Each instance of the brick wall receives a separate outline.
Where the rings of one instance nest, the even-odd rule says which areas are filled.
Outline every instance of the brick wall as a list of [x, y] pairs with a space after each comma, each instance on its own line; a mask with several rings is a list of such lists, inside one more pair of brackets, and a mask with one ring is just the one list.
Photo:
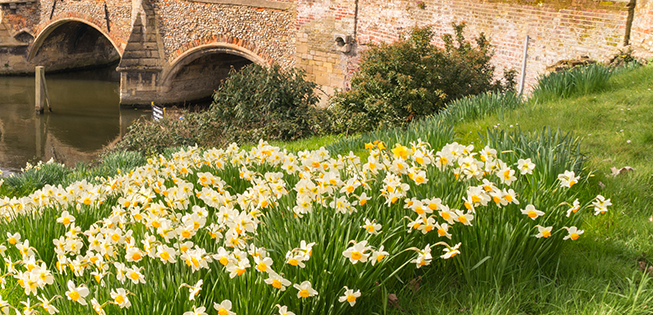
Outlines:
[[649, 58], [653, 57], [653, 0], [637, 0], [637, 4], [635, 8], [631, 34], [631, 38], [630, 42], [636, 49], [643, 50], [642, 54]]
[[349, 48], [349, 52], [345, 52], [347, 43], [343, 46], [338, 46], [335, 39], [337, 35], [346, 40], [348, 36], [353, 39], [355, 35], [356, 0], [297, 0], [297, 46], [296, 54], [297, 66], [306, 70], [308, 79], [322, 86], [324, 91], [328, 94], [332, 94], [335, 88], [344, 88], [352, 67], [357, 63], [355, 45]]
[[[298, 41], [297, 63], [313, 75], [318, 83], [334, 88], [346, 87], [348, 77], [356, 67], [360, 54], [369, 44], [396, 41], [409, 27], [432, 25], [438, 39], [435, 44], [443, 45], [439, 38], [446, 33], [452, 33], [451, 22], [466, 22], [468, 39], [484, 31], [495, 47], [493, 62], [499, 71], [504, 68], [521, 69], [524, 36], [530, 35], [527, 82], [532, 84], [546, 67], [562, 59], [574, 58], [582, 55], [601, 60], [617, 51], [624, 39], [628, 11], [627, 2], [613, 1], [570, 0], [498, 0], [494, 1], [472, 0], [424, 0], [425, 9], [419, 8], [416, 1], [396, 0], [359, 0], [357, 13], [354, 1], [300, 0], [297, 6]], [[344, 32], [353, 33], [352, 24], [356, 24], [356, 44], [353, 51], [345, 55], [333, 49], [333, 33]], [[338, 17], [348, 17], [347, 23], [338, 23]], [[334, 69], [323, 67], [325, 61]], [[652, 25], [650, 19], [643, 24]], [[322, 65], [317, 64], [317, 60], [323, 61]]]

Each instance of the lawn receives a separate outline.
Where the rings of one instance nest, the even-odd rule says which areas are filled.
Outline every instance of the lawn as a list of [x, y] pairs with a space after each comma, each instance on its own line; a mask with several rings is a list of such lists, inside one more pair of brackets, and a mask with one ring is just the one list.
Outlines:
[[[587, 84], [561, 98], [551, 93], [522, 102], [513, 95], [486, 95], [459, 101], [437, 116], [410, 125], [406, 130], [390, 129], [362, 135], [318, 137], [291, 143], [267, 143], [213, 150], [191, 148], [148, 159], [125, 153], [105, 158], [104, 164], [66, 169], [55, 163], [40, 165], [19, 176], [8, 178], [0, 188], [0, 218], [0, 251], [6, 263], [0, 266], [0, 313], [11, 308], [44, 312], [50, 303], [63, 314], [98, 312], [129, 314], [201, 314], [201, 306], [210, 314], [283, 314], [286, 309], [297, 314], [648, 314], [653, 312], [653, 286], [647, 269], [653, 260], [653, 163], [653, 65], [617, 72], [604, 82]], [[610, 199], [613, 205], [597, 216], [598, 194]], [[575, 171], [574, 185], [558, 178], [566, 170]], [[575, 198], [583, 205], [578, 213], [566, 214]], [[534, 171], [519, 172], [525, 162], [536, 165]], [[541, 228], [552, 226], [551, 234], [543, 237]], [[528, 212], [530, 204], [545, 213]], [[573, 236], [575, 226], [586, 232]]]
[[[544, 102], [531, 101], [519, 109], [481, 119], [455, 124], [455, 132], [458, 142], [481, 144], [486, 130], [505, 130], [538, 131], [544, 127], [559, 128], [581, 139], [581, 150], [587, 158], [585, 167], [595, 175], [585, 189], [611, 198], [615, 206], [607, 216], [589, 217], [583, 225], [587, 232], [573, 246], [567, 247], [558, 261], [555, 271], [519, 274], [507, 281], [470, 286], [465, 284], [450, 285], [460, 281], [455, 277], [436, 277], [425, 282], [418, 292], [406, 288], [399, 295], [399, 304], [403, 310], [413, 314], [443, 314], [452, 313], [477, 314], [653, 314], [653, 286], [650, 280], [653, 273], [645, 274], [638, 270], [653, 263], [653, 163], [653, 66], [648, 66], [613, 76], [604, 91]], [[620, 169], [631, 166], [632, 170], [613, 176], [612, 168]]]

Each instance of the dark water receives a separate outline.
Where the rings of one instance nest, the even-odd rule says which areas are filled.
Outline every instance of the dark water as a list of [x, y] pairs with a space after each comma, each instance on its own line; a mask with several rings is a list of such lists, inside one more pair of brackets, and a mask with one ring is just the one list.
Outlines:
[[101, 149], [110, 143], [118, 140], [127, 130], [132, 121], [145, 114], [140, 111], [119, 109], [119, 77], [114, 67], [64, 74], [45, 74], [52, 110], [42, 115], [35, 115], [35, 77], [0, 77], [0, 168], [5, 174], [19, 171], [28, 162], [46, 161], [52, 158], [69, 166], [74, 166], [78, 161], [89, 162], [94, 160]]

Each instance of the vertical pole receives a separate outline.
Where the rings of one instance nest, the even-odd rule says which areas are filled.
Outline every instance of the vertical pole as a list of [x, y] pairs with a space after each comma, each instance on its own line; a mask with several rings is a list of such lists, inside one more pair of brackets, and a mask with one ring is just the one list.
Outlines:
[[44, 70], [44, 66], [36, 66], [35, 71], [35, 108], [36, 114], [43, 114], [45, 99], [45, 95], [43, 86]]
[[522, 95], [524, 88], [526, 72], [527, 62], [527, 57], [529, 41], [529, 37], [527, 34], [525, 37], [523, 55], [522, 67], [520, 80], [519, 91], [518, 95]]
[[42, 79], [41, 79], [43, 86], [43, 94], [45, 95], [45, 99], [48, 109], [49, 112], [52, 112], [50, 99], [49, 96], [47, 85], [47, 80], [46, 82], [44, 71], [42, 73]]

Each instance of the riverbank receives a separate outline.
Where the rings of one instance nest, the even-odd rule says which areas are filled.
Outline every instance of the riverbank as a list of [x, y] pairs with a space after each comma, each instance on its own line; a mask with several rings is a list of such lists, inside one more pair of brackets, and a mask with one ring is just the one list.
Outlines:
[[[417, 138], [428, 139], [435, 150], [454, 139], [463, 144], [474, 144], [477, 151], [485, 145], [483, 136], [488, 128], [497, 136], [501, 130], [517, 135], [540, 130], [545, 126], [574, 132], [574, 137], [581, 137], [581, 151], [586, 158], [584, 172], [587, 181], [577, 186], [579, 196], [595, 196], [599, 194], [611, 199], [614, 206], [603, 216], [585, 215], [582, 227], [586, 232], [576, 241], [565, 245], [563, 252], [550, 268], [541, 269], [536, 266], [512, 266], [509, 273], [491, 281], [467, 279], [461, 274], [443, 273], [439, 264], [414, 271], [393, 286], [384, 289], [383, 294], [364, 296], [376, 302], [364, 304], [366, 309], [351, 308], [362, 313], [379, 312], [422, 314], [460, 313], [467, 314], [551, 314], [555, 313], [574, 314], [598, 313], [649, 314], [653, 301], [653, 285], [648, 274], [638, 271], [642, 265], [645, 272], [651, 263], [653, 226], [653, 196], [650, 192], [653, 154], [653, 129], [649, 123], [653, 117], [653, 69], [650, 65], [613, 76], [605, 91], [544, 102], [528, 102], [516, 109], [492, 108], [460, 120], [451, 126], [443, 121], [429, 120], [442, 125], [415, 124], [404, 130], [387, 130], [358, 136], [314, 138], [280, 145], [299, 151], [326, 146], [332, 156], [347, 154], [352, 147], [364, 159], [369, 155], [363, 145], [373, 139], [384, 140], [391, 149], [396, 141], [406, 145]], [[96, 168], [79, 168], [55, 179], [47, 180], [49, 184], [64, 184], [83, 179], [97, 183], [95, 177], [129, 173], [130, 169], [143, 164], [145, 159], [132, 157], [133, 164], [121, 163], [129, 159], [117, 156], [111, 163], [107, 161]], [[490, 257], [473, 263], [477, 272], [497, 263]], [[7, 193], [8, 187], [26, 187], [26, 184], [8, 182], [0, 187], [0, 193]], [[457, 259], [472, 256], [474, 249], [463, 247]], [[627, 166], [635, 169], [613, 176], [612, 166], [619, 170]], [[322, 292], [318, 296], [337, 296], [340, 292]], [[10, 296], [10, 302], [21, 300], [20, 294]], [[432, 187], [446, 187], [435, 183], [434, 178], [430, 177]], [[541, 170], [551, 166], [537, 164], [536, 169]], [[27, 189], [13, 195], [24, 195], [31, 192]], [[534, 140], [523, 145], [536, 145], [540, 142]], [[43, 179], [34, 172], [34, 182]], [[283, 265], [283, 259], [278, 259], [274, 266]], [[517, 195], [525, 203], [526, 196]], [[143, 309], [132, 312], [146, 314]], [[386, 293], [396, 294], [391, 299]], [[236, 171], [232, 176], [238, 178]]]

